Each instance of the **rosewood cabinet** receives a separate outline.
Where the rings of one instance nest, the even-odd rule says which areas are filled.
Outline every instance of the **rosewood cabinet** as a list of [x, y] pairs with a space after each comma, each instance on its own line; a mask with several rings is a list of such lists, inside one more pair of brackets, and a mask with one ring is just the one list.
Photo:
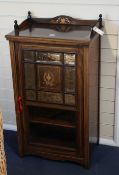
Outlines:
[[91, 149], [94, 144], [98, 143], [99, 135], [99, 76], [100, 54], [100, 38], [98, 34], [93, 31], [93, 27], [96, 26], [100, 28], [102, 27], [102, 15], [100, 15], [98, 20], [81, 20], [62, 15], [54, 18], [32, 18], [31, 13], [28, 11], [28, 18], [19, 25], [15, 20], [14, 31], [5, 36], [9, 40], [10, 48], [13, 80], [15, 101], [16, 109], [16, 115], [18, 131], [19, 151], [20, 155], [25, 155], [29, 154], [38, 155], [49, 159], [62, 160], [69, 160], [80, 164], [88, 168], [90, 163]]

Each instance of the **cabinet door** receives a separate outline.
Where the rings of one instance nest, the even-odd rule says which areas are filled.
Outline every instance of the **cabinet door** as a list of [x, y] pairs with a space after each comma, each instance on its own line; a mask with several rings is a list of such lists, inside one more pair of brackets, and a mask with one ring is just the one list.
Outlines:
[[[81, 95], [78, 94], [82, 92], [80, 91], [81, 78], [79, 82], [80, 72], [80, 67], [77, 49], [73, 48], [69, 48], [69, 49], [61, 47], [60, 48], [56, 47], [46, 47], [25, 45], [21, 45], [20, 49], [19, 58], [20, 64], [19, 70], [22, 72], [19, 72], [20, 78], [20, 83], [21, 81], [20, 87], [22, 94], [24, 104], [23, 119], [24, 126], [23, 124], [25, 135], [24, 133], [24, 138], [27, 146], [31, 144], [30, 137], [30, 132], [34, 130], [31, 123], [33, 123], [35, 119], [37, 123], [42, 119], [44, 123], [44, 119], [51, 120], [45, 115], [41, 116], [40, 108], [51, 109], [56, 109], [60, 110], [60, 114], [63, 111], [64, 116], [68, 117], [67, 122], [64, 117], [64, 119], [59, 118], [54, 122], [65, 122], [65, 126], [67, 129], [69, 125], [71, 127], [68, 129], [72, 131], [71, 126], [75, 132], [75, 137], [73, 141], [75, 150], [80, 156], [82, 137], [81, 135], [82, 131], [82, 126], [83, 118], [82, 120], [83, 115], [81, 115]], [[53, 113], [54, 117], [53, 119], [52, 114], [50, 119], [52, 119], [49, 123], [54, 119], [57, 114], [57, 111]], [[68, 112], [71, 114], [71, 119], [69, 122], [69, 116]], [[48, 126], [45, 122], [46, 127]], [[48, 114], [49, 116], [49, 112], [47, 110]], [[53, 131], [55, 134], [55, 129]], [[67, 136], [65, 130], [64, 132]], [[37, 132], [34, 134], [37, 135]], [[40, 137], [40, 134], [37, 136]], [[68, 111], [72, 110], [71, 112]], [[36, 109], [37, 107], [37, 113]], [[71, 141], [72, 143], [72, 138]]]

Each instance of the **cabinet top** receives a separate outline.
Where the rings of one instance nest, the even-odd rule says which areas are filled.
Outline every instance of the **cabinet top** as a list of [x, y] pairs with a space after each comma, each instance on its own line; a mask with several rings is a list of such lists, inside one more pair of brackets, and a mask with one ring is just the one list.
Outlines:
[[63, 15], [52, 18], [32, 18], [31, 13], [32, 12], [28, 12], [28, 16], [26, 20], [25, 20], [19, 25], [18, 25], [16, 20], [13, 22], [15, 23], [14, 27], [14, 31], [5, 36], [9, 40], [23, 42], [38, 42], [42, 43], [53, 42], [57, 42], [81, 44], [87, 44], [91, 41], [90, 40], [97, 34], [91, 29], [95, 26], [102, 28], [102, 15], [100, 14], [98, 20], [85, 20], [77, 19], [67, 16]]

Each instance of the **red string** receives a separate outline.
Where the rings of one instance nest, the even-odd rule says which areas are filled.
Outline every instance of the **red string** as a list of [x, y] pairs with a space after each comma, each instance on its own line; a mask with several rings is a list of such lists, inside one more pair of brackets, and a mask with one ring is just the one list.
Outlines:
[[23, 110], [22, 99], [23, 98], [19, 96], [18, 99], [18, 113], [21, 113]]

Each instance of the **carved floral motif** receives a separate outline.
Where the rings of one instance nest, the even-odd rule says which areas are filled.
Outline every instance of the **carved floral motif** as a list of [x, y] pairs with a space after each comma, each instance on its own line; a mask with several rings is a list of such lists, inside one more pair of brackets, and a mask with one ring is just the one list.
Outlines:
[[71, 18], [64, 16], [59, 16], [59, 17], [52, 19], [52, 22], [56, 24], [71, 24], [72, 22]]
[[70, 24], [72, 22], [66, 17], [59, 17], [56, 22], [62, 24]]

